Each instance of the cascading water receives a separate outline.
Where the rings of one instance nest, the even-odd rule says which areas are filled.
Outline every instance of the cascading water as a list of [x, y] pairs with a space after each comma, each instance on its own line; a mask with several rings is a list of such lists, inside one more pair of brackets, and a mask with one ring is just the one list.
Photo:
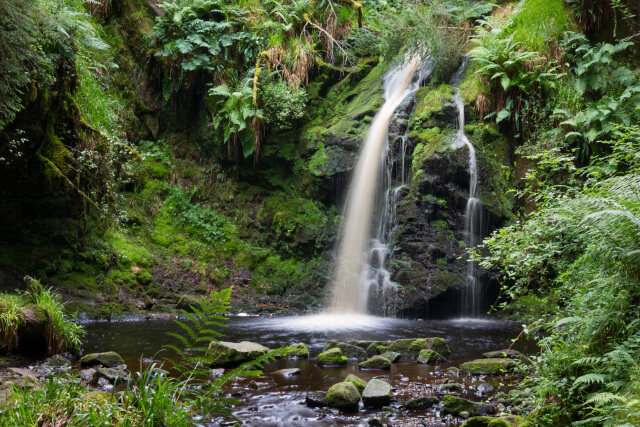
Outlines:
[[[458, 129], [454, 145], [463, 145], [467, 147], [469, 152], [469, 173], [470, 177], [469, 188], [469, 197], [466, 205], [465, 220], [465, 233], [468, 237], [467, 248], [475, 248], [479, 242], [482, 224], [482, 211], [477, 189], [477, 161], [475, 149], [465, 134], [465, 108], [458, 87], [465, 75], [468, 62], [468, 58], [464, 57], [461, 66], [452, 79], [452, 84], [455, 88], [454, 101], [458, 111], [457, 125]], [[477, 317], [481, 314], [482, 286], [478, 279], [477, 262], [469, 261], [467, 266], [466, 285], [463, 292], [462, 305], [462, 315]]]
[[[370, 285], [374, 283], [391, 283], [389, 274], [385, 267], [388, 248], [385, 242], [385, 229], [384, 216], [379, 217], [378, 227], [371, 226], [375, 216], [374, 208], [381, 184], [388, 148], [388, 136], [389, 124], [396, 110], [406, 97], [417, 90], [427, 67], [421, 65], [420, 58], [415, 58], [409, 62], [387, 74], [384, 81], [384, 96], [385, 102], [373, 121], [353, 174], [345, 208], [343, 221], [341, 226], [334, 283], [334, 291], [331, 310], [338, 313], [366, 313]], [[385, 181], [389, 186], [392, 180], [387, 176]], [[376, 234], [371, 237], [373, 230]]]

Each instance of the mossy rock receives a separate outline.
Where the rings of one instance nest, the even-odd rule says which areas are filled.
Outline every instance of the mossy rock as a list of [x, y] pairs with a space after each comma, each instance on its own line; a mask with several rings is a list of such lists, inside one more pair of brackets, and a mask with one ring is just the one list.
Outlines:
[[441, 412], [444, 414], [451, 414], [457, 416], [459, 416], [461, 412], [468, 412], [472, 417], [479, 414], [478, 404], [469, 400], [460, 397], [449, 395], [445, 395], [443, 400], [444, 404]]
[[326, 342], [324, 349], [326, 351], [333, 348], [339, 348], [344, 356], [349, 358], [364, 359], [368, 359], [367, 351], [361, 347], [354, 345], [346, 343], [330, 340]]
[[390, 360], [384, 357], [379, 355], [375, 355], [369, 359], [358, 364], [361, 369], [384, 369], [382, 370], [390, 369], [391, 364]]
[[520, 416], [505, 416], [493, 420], [487, 424], [487, 427], [533, 427], [533, 424], [529, 421]]
[[111, 352], [95, 353], [87, 354], [81, 358], [81, 365], [84, 366], [98, 365], [99, 364], [104, 366], [110, 368], [124, 364], [123, 358], [116, 352], [110, 351]]
[[[435, 87], [426, 86], [419, 89], [415, 95], [416, 103], [410, 125], [411, 129], [422, 127], [445, 126], [451, 123], [451, 115], [455, 107], [453, 100], [453, 96], [455, 93], [455, 88], [445, 83]], [[451, 111], [446, 112], [448, 106]]]
[[506, 372], [511, 371], [515, 365], [515, 363], [512, 359], [504, 358], [489, 358], [485, 359], [478, 359], [464, 363], [460, 367], [460, 371], [473, 374], [500, 374]]
[[388, 351], [398, 352], [405, 357], [417, 357], [422, 349], [430, 349], [438, 353], [443, 356], [446, 356], [450, 354], [450, 349], [449, 349], [445, 339], [441, 338], [419, 338], [417, 339], [400, 339], [393, 342], [389, 345]]
[[323, 352], [318, 355], [318, 363], [322, 366], [334, 366], [347, 365], [348, 361], [347, 357], [344, 356], [339, 348], [332, 348]]
[[61, 355], [57, 354], [57, 355], [52, 356], [49, 361], [49, 365], [55, 367], [60, 367], [67, 366], [71, 364], [71, 361], [65, 357]]
[[359, 393], [362, 393], [365, 388], [367, 384], [367, 382], [357, 376], [353, 374], [349, 374], [345, 379], [344, 381], [346, 382], [350, 382], [354, 384], [358, 390]]
[[449, 383], [445, 384], [440, 385], [440, 391], [453, 392], [459, 392], [462, 390], [462, 386], [460, 384], [454, 383]]
[[287, 355], [287, 357], [292, 358], [299, 358], [308, 359], [310, 354], [308, 348], [304, 343], [300, 342], [299, 343], [295, 343], [290, 346], [291, 350]]
[[269, 348], [256, 343], [244, 341], [239, 343], [225, 342], [222, 341], [218, 342], [211, 342], [208, 349], [212, 362], [211, 366], [235, 366], [255, 359], [265, 354], [269, 351]]
[[198, 310], [200, 306], [198, 298], [190, 295], [182, 295], [179, 299], [176, 305], [176, 309], [184, 310], [188, 312], [192, 312], [191, 306], [195, 307]]
[[429, 349], [421, 349], [417, 359], [418, 363], [426, 364], [433, 363], [444, 362], [447, 360], [437, 352], [433, 350]]
[[484, 416], [477, 416], [469, 419], [461, 426], [464, 427], [486, 427], [496, 418]]
[[342, 382], [333, 385], [328, 391], [326, 397], [327, 406], [343, 410], [356, 410], [360, 400], [360, 393], [354, 384], [350, 382]]
[[436, 397], [430, 396], [424, 396], [426, 397], [421, 397], [410, 400], [404, 405], [406, 409], [413, 410], [425, 410], [437, 405], [439, 401]]
[[362, 397], [365, 407], [381, 408], [390, 404], [391, 400], [391, 385], [388, 383], [379, 379], [374, 378], [369, 381], [362, 394]]
[[401, 358], [401, 354], [397, 352], [392, 352], [388, 351], [381, 354], [379, 355], [389, 360], [392, 363], [396, 363]]
[[494, 351], [483, 353], [483, 358], [505, 358], [518, 359], [522, 357], [522, 353], [518, 351], [510, 349], [506, 349], [502, 350]]

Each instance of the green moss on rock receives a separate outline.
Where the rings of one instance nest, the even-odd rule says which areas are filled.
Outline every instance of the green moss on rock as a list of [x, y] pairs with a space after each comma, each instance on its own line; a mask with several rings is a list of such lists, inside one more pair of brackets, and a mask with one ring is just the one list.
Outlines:
[[498, 374], [512, 370], [516, 363], [512, 359], [506, 358], [487, 358], [485, 359], [478, 359], [468, 362], [463, 363], [460, 367], [461, 371], [463, 372], [475, 374]]
[[367, 382], [357, 376], [353, 374], [349, 374], [345, 379], [344, 381], [346, 382], [350, 382], [355, 385], [358, 390], [359, 393], [362, 393], [365, 388], [367, 384]]
[[326, 401], [328, 406], [331, 407], [343, 410], [353, 410], [357, 409], [360, 398], [360, 394], [354, 384], [350, 382], [342, 382], [333, 385], [327, 392]]
[[222, 341], [218, 342], [211, 342], [208, 349], [212, 362], [212, 366], [233, 366], [253, 360], [265, 354], [269, 351], [269, 348], [256, 343], [244, 341], [239, 343], [225, 342]]
[[346, 365], [348, 362], [347, 357], [344, 356], [339, 348], [332, 348], [323, 352], [318, 355], [318, 363], [323, 366], [333, 366]]
[[288, 354], [287, 356], [291, 358], [302, 358], [306, 359], [309, 358], [309, 352], [308, 348], [305, 343], [300, 342], [299, 343], [295, 343], [290, 346], [291, 350]]
[[487, 427], [533, 427], [533, 424], [520, 416], [506, 416], [502, 417], [493, 420], [487, 424]]
[[437, 352], [433, 350], [429, 349], [421, 349], [417, 359], [417, 363], [427, 364], [432, 363], [436, 363], [446, 361], [446, 359]]
[[379, 355], [375, 355], [369, 359], [358, 364], [361, 369], [390, 369], [391, 364], [390, 360], [384, 357]]
[[111, 352], [95, 353], [87, 354], [81, 358], [81, 365], [84, 366], [98, 365], [99, 364], [109, 368], [117, 366], [124, 364], [123, 358], [116, 352], [110, 351]]
[[462, 426], [463, 427], [486, 427], [488, 426], [490, 422], [494, 420], [494, 418], [490, 417], [483, 416], [479, 416], [477, 417], [473, 417], [467, 420]]
[[451, 85], [444, 84], [434, 87], [426, 86], [421, 88], [417, 91], [415, 96], [416, 100], [416, 104], [410, 125], [410, 129], [416, 129], [420, 127], [430, 127], [442, 125], [444, 105], [453, 103], [453, 96], [456, 90]]
[[405, 408], [412, 410], [424, 410], [432, 407], [438, 404], [438, 398], [431, 396], [427, 396], [425, 397], [421, 397], [409, 400], [405, 405]]
[[445, 395], [443, 400], [444, 404], [441, 412], [444, 414], [450, 414], [458, 416], [462, 412], [467, 411], [471, 416], [478, 415], [478, 404], [469, 400], [455, 396], [449, 395]]

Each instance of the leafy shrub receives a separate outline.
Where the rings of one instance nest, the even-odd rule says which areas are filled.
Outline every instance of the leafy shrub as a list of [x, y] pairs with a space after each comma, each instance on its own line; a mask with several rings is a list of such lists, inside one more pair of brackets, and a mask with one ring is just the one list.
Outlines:
[[280, 132], [286, 130], [292, 129], [298, 120], [304, 116], [307, 99], [306, 90], [302, 88], [297, 89], [288, 85], [285, 81], [277, 80], [264, 85], [261, 90], [261, 96], [263, 115], [265, 121], [271, 128], [275, 132]]

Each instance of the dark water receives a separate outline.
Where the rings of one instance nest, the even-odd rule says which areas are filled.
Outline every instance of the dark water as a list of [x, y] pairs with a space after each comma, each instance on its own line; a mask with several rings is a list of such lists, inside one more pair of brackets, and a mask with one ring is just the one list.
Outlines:
[[[261, 426], [367, 425], [369, 417], [376, 415], [394, 425], [459, 425], [461, 421], [451, 418], [441, 418], [438, 411], [406, 411], [400, 407], [411, 398], [427, 395], [438, 395], [438, 386], [445, 382], [455, 382], [463, 385], [462, 397], [478, 401], [485, 399], [500, 390], [506, 390], [516, 378], [484, 376], [466, 376], [446, 371], [448, 367], [481, 357], [483, 352], [511, 347], [524, 352], [531, 352], [535, 348], [523, 341], [512, 342], [521, 332], [521, 324], [510, 322], [470, 320], [448, 321], [425, 321], [375, 318], [345, 319], [292, 317], [288, 318], [229, 318], [221, 341], [254, 341], [272, 348], [284, 346], [297, 342], [305, 342], [310, 349], [312, 358], [308, 360], [279, 359], [266, 366], [263, 377], [239, 379], [228, 387], [228, 394], [240, 394], [240, 403], [233, 413], [246, 425]], [[410, 359], [403, 359], [392, 366], [390, 371], [364, 371], [359, 369], [355, 360], [350, 360], [347, 367], [324, 368], [317, 365], [315, 358], [328, 339], [347, 341], [351, 339], [389, 341], [401, 338], [415, 338], [419, 337], [441, 337], [446, 339], [452, 353], [448, 358], [450, 363], [434, 365], [421, 365]], [[162, 351], [162, 346], [173, 341], [166, 333], [180, 330], [171, 319], [128, 322], [88, 323], [84, 352], [113, 350], [121, 354], [132, 370], [141, 365], [140, 359], [170, 357], [170, 352]], [[325, 391], [332, 385], [346, 377], [351, 372], [366, 380], [383, 374], [394, 389], [391, 413], [361, 408], [357, 413], [345, 414], [326, 408], [308, 408], [304, 402], [307, 391]], [[282, 368], [300, 368], [301, 375], [285, 377], [269, 373]], [[493, 390], [482, 394], [478, 389], [479, 384], [488, 384]]]

